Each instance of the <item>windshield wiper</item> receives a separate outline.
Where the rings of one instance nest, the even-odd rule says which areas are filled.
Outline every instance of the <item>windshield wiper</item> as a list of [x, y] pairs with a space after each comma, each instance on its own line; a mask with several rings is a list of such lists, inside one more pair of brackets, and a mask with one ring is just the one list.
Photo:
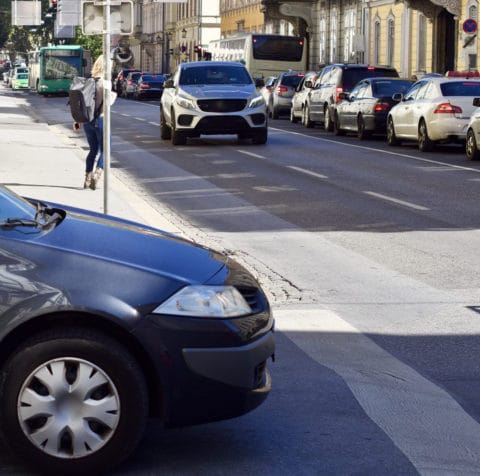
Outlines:
[[58, 211], [54, 209], [42, 208], [39, 207], [36, 214], [34, 219], [22, 218], [7, 218], [7, 220], [0, 223], [0, 228], [8, 229], [12, 229], [18, 227], [30, 227], [44, 229], [48, 228], [58, 223], [63, 220], [64, 216]]

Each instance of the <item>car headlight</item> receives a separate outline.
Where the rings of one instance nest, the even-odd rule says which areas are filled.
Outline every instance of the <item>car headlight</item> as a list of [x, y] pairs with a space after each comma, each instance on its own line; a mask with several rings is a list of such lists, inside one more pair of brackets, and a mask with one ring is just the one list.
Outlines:
[[198, 317], [219, 318], [236, 317], [246, 315], [252, 312], [252, 310], [238, 290], [232, 286], [219, 286], [194, 285], [183, 288], [168, 299], [154, 310], [153, 313], [159, 314]]
[[252, 98], [250, 102], [248, 107], [251, 108], [255, 108], [261, 106], [264, 101], [263, 97], [262, 96], [259, 96]]
[[191, 99], [185, 98], [187, 97], [178, 96], [176, 100], [178, 105], [187, 109], [195, 109], [195, 107], [194, 103]]

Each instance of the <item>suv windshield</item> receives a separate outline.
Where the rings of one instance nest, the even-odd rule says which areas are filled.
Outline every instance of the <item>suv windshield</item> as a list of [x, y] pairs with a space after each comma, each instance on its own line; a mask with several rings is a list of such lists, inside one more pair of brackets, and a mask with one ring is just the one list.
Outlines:
[[183, 69], [178, 83], [181, 85], [198, 85], [221, 84], [229, 85], [236, 84], [251, 84], [252, 80], [245, 69], [243, 67], [231, 66], [226, 65], [224, 66], [216, 66], [194, 67]]

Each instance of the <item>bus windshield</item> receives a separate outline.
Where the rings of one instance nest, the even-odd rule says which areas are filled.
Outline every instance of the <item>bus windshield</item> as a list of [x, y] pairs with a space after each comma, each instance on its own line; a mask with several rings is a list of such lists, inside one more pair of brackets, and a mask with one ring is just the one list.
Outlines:
[[298, 37], [273, 36], [267, 35], [252, 35], [253, 55], [253, 59], [270, 60], [293, 61], [301, 61], [303, 53], [304, 43], [302, 38]]
[[78, 51], [62, 50], [53, 51], [47, 50], [44, 53], [44, 69], [43, 74], [45, 80], [54, 79], [71, 79], [75, 76], [81, 76], [81, 65], [79, 53]]

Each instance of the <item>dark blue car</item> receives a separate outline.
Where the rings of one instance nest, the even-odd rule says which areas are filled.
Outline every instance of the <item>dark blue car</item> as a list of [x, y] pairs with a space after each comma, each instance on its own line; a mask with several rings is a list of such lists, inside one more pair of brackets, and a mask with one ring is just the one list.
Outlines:
[[26, 462], [38, 470], [52, 474], [93, 474], [117, 464], [130, 454], [140, 440], [148, 416], [160, 416], [168, 427], [213, 421], [238, 416], [258, 406], [269, 394], [271, 380], [265, 364], [274, 353], [273, 321], [266, 297], [251, 274], [226, 256], [153, 228], [92, 212], [24, 199], [0, 186], [0, 429], [8, 445]]

